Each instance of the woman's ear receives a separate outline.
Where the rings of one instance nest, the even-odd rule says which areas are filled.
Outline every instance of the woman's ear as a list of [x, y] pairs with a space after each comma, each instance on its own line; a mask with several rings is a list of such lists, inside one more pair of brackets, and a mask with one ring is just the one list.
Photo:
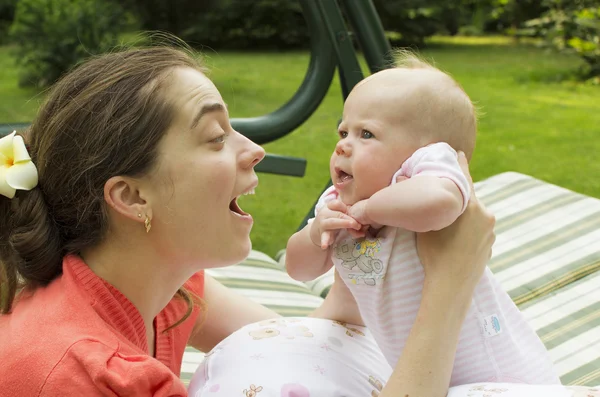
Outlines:
[[147, 216], [151, 218], [151, 211], [148, 207], [148, 203], [142, 196], [139, 189], [139, 185], [134, 179], [121, 176], [116, 176], [109, 179], [104, 186], [104, 199], [111, 208], [120, 214], [134, 220], [143, 222]]

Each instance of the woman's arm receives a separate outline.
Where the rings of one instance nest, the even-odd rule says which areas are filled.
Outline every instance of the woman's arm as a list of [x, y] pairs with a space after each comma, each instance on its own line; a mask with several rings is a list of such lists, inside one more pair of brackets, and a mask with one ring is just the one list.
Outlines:
[[428, 282], [423, 291], [423, 296], [417, 317], [406, 342], [405, 347], [393, 373], [380, 396], [383, 397], [439, 397], [446, 396], [448, 389], [459, 335], [464, 318], [471, 302], [469, 293], [462, 297], [456, 297], [457, 288], [442, 285], [440, 289], [434, 282]]
[[473, 192], [472, 182], [465, 157], [461, 154], [458, 159], [471, 184], [471, 199], [465, 212], [449, 227], [440, 231], [421, 234], [417, 235], [417, 245], [419, 256], [424, 267], [425, 277], [422, 300], [415, 323], [408, 338], [403, 352], [391, 377], [381, 393], [381, 397], [440, 397], [447, 395], [459, 335], [463, 322], [471, 302], [473, 292], [491, 255], [491, 248], [495, 239], [493, 228], [496, 220], [478, 201]]
[[210, 351], [215, 345], [235, 331], [245, 325], [264, 320], [279, 317], [277, 313], [232, 291], [208, 275], [205, 275], [204, 298], [203, 296], [204, 308], [196, 323], [188, 344], [201, 351], [206, 352]]

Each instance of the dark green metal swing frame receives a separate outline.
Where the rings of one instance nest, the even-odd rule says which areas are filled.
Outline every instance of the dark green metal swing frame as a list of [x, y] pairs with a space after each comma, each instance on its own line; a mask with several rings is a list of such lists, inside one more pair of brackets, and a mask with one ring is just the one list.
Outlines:
[[[298, 90], [287, 103], [277, 110], [267, 115], [250, 118], [235, 118], [231, 120], [233, 127], [257, 143], [264, 144], [284, 137], [302, 124], [316, 111], [326, 94], [334, 78], [336, 68], [339, 74], [344, 101], [354, 85], [364, 78], [357, 56], [356, 43], [361, 48], [371, 74], [388, 66], [391, 49], [389, 43], [385, 37], [381, 21], [371, 0], [299, 0], [310, 32], [310, 61], [306, 75]], [[299, 177], [305, 176], [306, 159], [272, 154], [267, 154], [266, 159], [256, 167], [258, 172], [262, 172]], [[21, 130], [28, 127], [29, 123], [18, 123], [0, 124], [0, 137], [15, 130]], [[302, 222], [302, 227], [312, 212]]]

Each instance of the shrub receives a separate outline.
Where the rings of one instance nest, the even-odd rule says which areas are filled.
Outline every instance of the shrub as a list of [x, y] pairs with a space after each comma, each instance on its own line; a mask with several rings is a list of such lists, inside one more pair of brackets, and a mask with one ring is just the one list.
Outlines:
[[8, 33], [10, 25], [14, 18], [15, 9], [17, 4], [18, 0], [0, 0], [0, 45], [6, 44], [8, 41]]
[[532, 19], [525, 24], [522, 34], [543, 37], [547, 44], [560, 50], [577, 53], [586, 63], [586, 67], [582, 71], [582, 75], [585, 79], [600, 76], [600, 6], [596, 0], [545, 0], [548, 10], [540, 18]]
[[459, 35], [464, 36], [481, 36], [483, 35], [483, 31], [478, 27], [473, 25], [467, 25], [459, 28], [458, 33]]
[[19, 0], [11, 32], [12, 39], [17, 45], [16, 53], [17, 63], [21, 67], [20, 85], [44, 87], [56, 81], [61, 75], [86, 57], [107, 51], [116, 45], [125, 20], [123, 11], [115, 2], [99, 0]]
[[168, 2], [164, 0], [124, 0], [124, 6], [138, 16], [143, 29], [167, 31], [185, 40], [194, 46], [208, 46], [217, 49], [233, 49], [295, 48], [308, 46], [309, 36], [299, 1], [293, 0], [174, 0]]
[[196, 43], [213, 47], [242, 49], [273, 48], [277, 49], [307, 47], [309, 42], [309, 35], [299, 1], [281, 0], [257, 0], [253, 1], [239, 0], [220, 0], [211, 10], [200, 17], [198, 21], [182, 32], [181, 36], [192, 44]]

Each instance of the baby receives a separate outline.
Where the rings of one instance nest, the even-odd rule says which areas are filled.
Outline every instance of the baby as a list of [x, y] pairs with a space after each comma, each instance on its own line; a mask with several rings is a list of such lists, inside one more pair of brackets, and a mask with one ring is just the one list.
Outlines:
[[[330, 168], [333, 185], [321, 197], [317, 205], [315, 218], [303, 229], [289, 239], [285, 267], [293, 278], [303, 281], [312, 280], [335, 266], [336, 281], [330, 293], [340, 293], [345, 285], [351, 294], [331, 317], [342, 322], [367, 325], [390, 365], [396, 365], [417, 314], [424, 277], [423, 269], [417, 254], [415, 233], [442, 229], [454, 222], [465, 209], [470, 197], [470, 186], [458, 163], [457, 151], [463, 151], [469, 160], [474, 149], [476, 132], [476, 112], [468, 96], [450, 76], [411, 55], [406, 55], [397, 67], [376, 73], [355, 86], [345, 102], [342, 121], [339, 127], [339, 140], [331, 157]], [[559, 383], [546, 349], [510, 298], [487, 268], [476, 290], [461, 333], [451, 381], [452, 385], [486, 381], [543, 384]]]

